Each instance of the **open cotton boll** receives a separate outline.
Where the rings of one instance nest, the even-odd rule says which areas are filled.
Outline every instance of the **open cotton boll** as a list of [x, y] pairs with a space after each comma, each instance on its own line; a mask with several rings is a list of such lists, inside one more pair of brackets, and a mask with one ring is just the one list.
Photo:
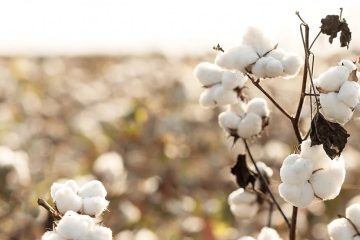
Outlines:
[[247, 111], [248, 113], [251, 112], [255, 113], [262, 117], [266, 117], [269, 116], [269, 111], [267, 103], [265, 99], [261, 98], [252, 98], [248, 103], [247, 107]]
[[350, 108], [353, 108], [359, 103], [359, 99], [360, 87], [358, 83], [353, 81], [345, 81], [342, 85], [337, 96], [338, 98]]
[[279, 186], [279, 193], [282, 198], [293, 205], [300, 208], [304, 208], [308, 206], [312, 201], [314, 197], [314, 193], [312, 188], [310, 184], [307, 182], [297, 185], [293, 185], [285, 183], [281, 183]]
[[55, 202], [55, 195], [58, 190], [63, 188], [66, 187], [70, 188], [74, 193], [77, 193], [79, 189], [78, 185], [77, 184], [74, 180], [68, 180], [63, 183], [56, 183], [56, 182], [51, 185], [50, 192], [52, 198]]
[[90, 197], [94, 197], [98, 196], [102, 197], [106, 197], [107, 193], [107, 192], [104, 186], [100, 181], [96, 180], [92, 180], [83, 185], [80, 189], [78, 193], [79, 196], [83, 198]]
[[82, 216], [72, 211], [68, 211], [59, 222], [57, 227], [56, 230], [58, 234], [62, 237], [66, 239], [81, 239], [81, 237], [86, 236], [92, 226], [91, 225], [91, 221], [94, 221], [88, 216], [79, 217]]
[[221, 81], [224, 88], [228, 90], [232, 90], [236, 88], [237, 87], [241, 87], [246, 83], [247, 79], [248, 78], [241, 73], [242, 72], [236, 71], [224, 71], [222, 75], [222, 77]]
[[259, 29], [254, 27], [249, 27], [243, 37], [243, 44], [248, 45], [253, 47], [258, 55], [262, 56], [266, 53], [273, 49], [275, 45], [270, 38], [266, 37], [263, 32]]
[[246, 191], [245, 192], [243, 188], [239, 188], [231, 193], [230, 194], [228, 197], [228, 204], [231, 205], [246, 204], [250, 204], [255, 202], [257, 198], [256, 194], [254, 194]]
[[63, 238], [57, 233], [53, 231], [47, 231], [49, 232], [45, 232], [41, 239], [42, 240], [66, 240]]
[[204, 107], [213, 107], [217, 106], [217, 104], [215, 98], [215, 89], [221, 86], [219, 84], [207, 89], [206, 89], [200, 94], [199, 101], [200, 105]]
[[239, 122], [240, 124], [241, 119], [236, 113], [228, 111], [219, 113], [218, 120], [220, 127], [226, 130], [229, 129], [237, 129]]
[[323, 145], [317, 145], [311, 146], [311, 140], [310, 139], [303, 141], [301, 144], [301, 148], [300, 157], [303, 158], [311, 160], [311, 161], [313, 165], [313, 170], [316, 170], [322, 168], [327, 168], [331, 164], [331, 160], [327, 155], [323, 148]]
[[345, 170], [344, 161], [342, 157], [332, 160], [330, 167], [328, 169], [320, 170], [316, 172], [311, 176], [310, 181], [314, 191], [315, 195], [319, 197], [324, 200], [334, 199], [339, 194], [342, 185], [345, 179]]
[[251, 73], [260, 78], [264, 78], [267, 77], [266, 68], [267, 64], [269, 60], [269, 57], [261, 57], [260, 60], [259, 58], [253, 66], [252, 64]]
[[97, 216], [101, 214], [107, 207], [109, 203], [110, 202], [105, 199], [106, 198], [100, 197], [99, 196], [97, 197], [84, 198], [82, 202], [83, 204], [83, 213], [84, 213], [91, 216]]
[[269, 61], [268, 59], [265, 69], [266, 77], [273, 78], [273, 77], [277, 77], [283, 75], [283, 70], [284, 70], [281, 62], [278, 60], [271, 57], [269, 57]]
[[247, 108], [247, 103], [246, 105], [243, 101], [239, 101], [235, 104], [233, 104], [229, 105], [229, 111], [236, 113], [239, 117], [243, 117], [245, 115]]
[[259, 205], [255, 203], [253, 204], [240, 204], [234, 205], [236, 204], [230, 205], [230, 209], [233, 215], [237, 217], [237, 218], [244, 219], [253, 218], [257, 213], [259, 209]]
[[329, 92], [331, 93], [324, 94], [320, 94], [320, 101], [321, 107], [320, 111], [328, 121], [336, 122], [343, 125], [351, 119], [353, 113], [352, 110], [337, 97], [337, 93], [333, 92]]
[[269, 52], [266, 56], [275, 58], [276, 59], [280, 61], [282, 61], [282, 60], [286, 55], [285, 51], [284, 50], [280, 48], [277, 48]]
[[351, 72], [356, 69], [357, 69], [357, 68], [353, 61], [345, 59], [341, 60], [338, 64], [339, 66], [343, 66], [345, 67]]
[[315, 85], [324, 91], [328, 92], [332, 92], [339, 91], [340, 88], [343, 83], [348, 79], [350, 71], [345, 67], [343, 66], [336, 66], [330, 68], [326, 71], [320, 74], [314, 81]]
[[350, 219], [355, 225], [359, 230], [360, 228], [360, 204], [354, 204], [346, 208], [346, 217]]
[[57, 209], [62, 213], [64, 213], [70, 210], [77, 212], [81, 209], [82, 203], [81, 198], [75, 193], [74, 193], [72, 189], [66, 186], [60, 189], [55, 193], [54, 200], [56, 204]]
[[263, 227], [260, 232], [260, 233], [257, 238], [257, 240], [282, 240], [276, 230], [272, 228], [267, 227]]
[[302, 61], [301, 57], [298, 56], [293, 54], [291, 54], [284, 56], [284, 57], [281, 62], [282, 62], [283, 70], [286, 74], [292, 76], [297, 75], [300, 70], [301, 64], [302, 66]]
[[234, 91], [225, 89], [223, 86], [217, 87], [214, 93], [215, 95], [215, 100], [218, 106], [223, 106], [229, 104], [234, 104], [239, 101], [238, 100], [237, 93]]
[[214, 64], [208, 62], [204, 62], [197, 65], [194, 71], [195, 76], [203, 86], [210, 86], [217, 83], [220, 83], [222, 78], [223, 70], [218, 66]]
[[244, 139], [254, 136], [260, 133], [262, 129], [262, 120], [260, 116], [255, 113], [251, 112], [249, 113], [247, 113], [245, 117], [239, 123], [237, 132], [240, 137]]
[[231, 48], [222, 53], [218, 54], [215, 59], [215, 63], [219, 66], [227, 69], [231, 69], [238, 70], [242, 72], [246, 72], [245, 68], [256, 61], [259, 57], [255, 51], [251, 46], [245, 45], [239, 45], [241, 46], [233, 47]]
[[313, 165], [311, 161], [307, 159], [303, 158], [302, 158], [297, 154], [291, 154], [285, 159], [280, 169], [280, 175], [282, 182], [290, 184], [300, 184], [305, 182], [310, 179], [313, 169]]
[[356, 233], [354, 229], [348, 221], [344, 218], [340, 218], [333, 220], [329, 225], [328, 223], [327, 229], [331, 240], [353, 240], [353, 236], [357, 234]]
[[86, 240], [112, 240], [112, 233], [111, 229], [101, 226], [97, 226], [99, 225], [95, 226], [94, 227], [88, 234]]

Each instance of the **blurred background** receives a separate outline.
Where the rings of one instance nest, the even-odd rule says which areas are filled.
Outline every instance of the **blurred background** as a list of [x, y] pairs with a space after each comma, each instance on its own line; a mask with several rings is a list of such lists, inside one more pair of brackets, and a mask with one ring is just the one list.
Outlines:
[[[36, 204], [38, 196], [51, 202], [49, 191], [51, 184], [58, 179], [73, 178], [80, 182], [95, 178], [103, 181], [109, 193], [110, 207], [103, 217], [104, 225], [112, 228], [115, 240], [181, 240], [232, 240], [246, 234], [255, 236], [266, 222], [267, 208], [265, 203], [257, 218], [247, 222], [237, 220], [231, 215], [227, 202], [227, 195], [237, 187], [229, 169], [243, 148], [240, 144], [231, 147], [230, 142], [217, 124], [217, 115], [222, 109], [203, 109], [197, 102], [202, 88], [192, 75], [193, 68], [201, 61], [213, 61], [216, 55], [211, 47], [218, 43], [225, 49], [239, 43], [247, 26], [254, 25], [262, 28], [268, 34], [273, 35], [281, 47], [302, 54], [299, 20], [294, 13], [297, 9], [310, 26], [312, 38], [318, 33], [321, 19], [328, 14], [339, 14], [340, 6], [354, 35], [349, 50], [339, 48], [338, 38], [330, 45], [326, 37], [321, 36], [313, 48], [316, 59], [315, 76], [343, 58], [355, 59], [360, 53], [359, 16], [360, 3], [353, 1], [291, 1], [168, 1], [82, 0], [76, 1], [17, 0], [0, 2], [0, 240], [41, 239], [41, 235], [49, 227], [47, 213]], [[333, 201], [314, 203], [309, 209], [299, 211], [299, 239], [328, 239], [325, 226], [339, 213], [343, 213], [349, 200], [360, 193], [359, 166], [360, 149], [358, 132], [360, 128], [359, 114], [355, 112], [354, 119], [345, 126], [351, 135], [344, 153], [348, 170], [345, 184], [340, 196]], [[250, 142], [256, 159], [271, 166], [275, 172], [271, 185], [276, 193], [279, 182], [278, 171], [284, 158], [297, 147], [290, 123], [270, 104], [272, 111], [269, 126], [261, 137]], [[300, 77], [290, 80], [276, 79], [267, 80], [262, 83], [288, 111], [293, 112], [299, 93]], [[286, 236], [286, 226], [276, 212], [272, 225]], [[303, 112], [304, 132], [308, 128], [310, 115], [307, 103]], [[247, 94], [251, 97], [263, 95], [248, 84]], [[284, 209], [292, 210], [290, 206], [283, 204]]]

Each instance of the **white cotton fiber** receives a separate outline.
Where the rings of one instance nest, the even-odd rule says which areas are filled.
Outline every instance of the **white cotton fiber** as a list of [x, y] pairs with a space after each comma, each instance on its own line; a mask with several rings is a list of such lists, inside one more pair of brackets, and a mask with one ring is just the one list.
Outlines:
[[112, 233], [111, 229], [101, 226], [95, 226], [88, 234], [86, 240], [112, 240]]
[[57, 227], [56, 230], [58, 234], [62, 237], [66, 239], [81, 239], [81, 237], [86, 236], [91, 227], [91, 223], [92, 219], [88, 216], [88, 221], [84, 216], [80, 217], [80, 215], [72, 211], [68, 211], [59, 222]]
[[206, 89], [200, 94], [199, 101], [200, 105], [204, 107], [215, 107], [217, 104], [215, 98], [215, 92], [214, 90], [218, 87], [220, 87], [220, 84], [219, 84], [207, 89]]
[[345, 179], [345, 172], [344, 161], [342, 157], [332, 160], [330, 167], [326, 169], [315, 172], [310, 179], [310, 182], [313, 188], [315, 195], [319, 197], [324, 200], [334, 199], [339, 194], [342, 185]]
[[330, 68], [326, 71], [320, 74], [314, 81], [314, 82], [316, 86], [324, 91], [328, 92], [332, 92], [339, 91], [340, 88], [343, 83], [348, 79], [349, 75], [349, 71], [346, 67], [342, 66], [336, 66]]
[[243, 101], [239, 101], [235, 104], [231, 104], [229, 107], [229, 111], [236, 113], [238, 116], [243, 117], [245, 115], [247, 108], [247, 103], [246, 105]]
[[241, 120], [241, 118], [235, 113], [233, 112], [227, 111], [219, 114], [218, 118], [218, 122], [221, 128], [226, 129], [237, 129], [238, 126]]
[[353, 240], [353, 236], [357, 233], [355, 231], [349, 222], [344, 218], [339, 218], [334, 220], [327, 226], [327, 227], [329, 235], [331, 240]]
[[215, 96], [215, 100], [218, 106], [223, 106], [229, 104], [234, 104], [239, 101], [238, 100], [237, 93], [234, 91], [225, 89], [221, 84], [219, 88], [218, 86], [214, 91]]
[[251, 112], [258, 114], [261, 117], [265, 117], [269, 116], [270, 111], [269, 110], [266, 100], [262, 98], [252, 98], [248, 103], [247, 107], [247, 111], [248, 113]]
[[194, 71], [195, 76], [203, 86], [210, 86], [217, 83], [220, 83], [222, 78], [223, 70], [218, 66], [214, 64], [208, 62], [204, 62], [197, 65]]
[[301, 57], [298, 56], [293, 54], [289, 54], [282, 59], [283, 71], [288, 75], [292, 76], [297, 75], [300, 70], [301, 65], [302, 67], [302, 61]]
[[267, 227], [263, 227], [260, 232], [260, 233], [257, 238], [257, 240], [281, 240], [280, 236], [279, 235], [275, 229]]
[[280, 48], [277, 48], [273, 50], [266, 55], [266, 56], [275, 58], [276, 59], [280, 61], [282, 61], [282, 60], [285, 56], [285, 52], [284, 50]]
[[310, 184], [308, 182], [304, 182], [306, 183], [295, 185], [293, 185], [285, 183], [281, 183], [279, 186], [279, 193], [282, 198], [293, 205], [300, 208], [304, 208], [308, 206], [312, 201], [314, 197], [314, 193], [312, 188]]
[[281, 62], [278, 60], [271, 57], [269, 57], [269, 60], [268, 60], [266, 65], [265, 68], [266, 77], [272, 78], [277, 77], [283, 75], [283, 70], [284, 70]]
[[251, 46], [246, 45], [242, 45], [240, 46], [231, 48], [227, 50], [223, 53], [220, 53], [216, 56], [215, 63], [221, 67], [228, 69], [238, 70], [242, 72], [246, 72], [245, 68], [256, 61], [259, 57]]
[[261, 57], [252, 67], [251, 69], [252, 73], [253, 74], [259, 78], [265, 78], [267, 77], [266, 68], [267, 64], [269, 60], [269, 57]]
[[351, 72], [356, 69], [357, 69], [357, 68], [353, 61], [345, 59], [341, 60], [338, 64], [340, 66], [345, 66], [349, 71], [350, 72]]
[[238, 71], [224, 71], [222, 75], [222, 77], [221, 82], [224, 88], [228, 90], [232, 90], [238, 87], [243, 87], [243, 86], [246, 82], [248, 78], [242, 73]]
[[254, 27], [249, 27], [243, 37], [243, 44], [251, 46], [254, 48], [258, 55], [262, 56], [266, 53], [273, 49], [275, 45], [272, 41], [272, 40], [265, 36], [263, 32], [259, 29]]
[[321, 107], [320, 111], [328, 121], [336, 122], [343, 125], [351, 119], [353, 113], [351, 109], [348, 106], [338, 99], [337, 95], [334, 91], [326, 94], [320, 94], [320, 101]]
[[245, 236], [238, 239], [239, 240], [257, 240], [254, 238], [249, 236]]
[[354, 204], [346, 208], [346, 217], [350, 219], [355, 225], [359, 230], [360, 228], [360, 204]]
[[42, 240], [66, 240], [59, 235], [59, 234], [54, 231], [47, 231], [49, 232], [45, 232], [41, 239]]
[[257, 167], [262, 171], [266, 173], [266, 174], [269, 178], [272, 177], [273, 173], [273, 170], [269, 167], [263, 162], [259, 161], [260, 162], [256, 162]]
[[337, 96], [339, 100], [340, 100], [350, 108], [354, 108], [359, 102], [359, 88], [360, 90], [359, 84], [358, 82], [350, 81], [345, 81], [342, 85]]
[[52, 199], [55, 201], [55, 194], [58, 190], [63, 188], [66, 187], [70, 188], [74, 193], [77, 193], [79, 189], [78, 185], [77, 184], [74, 180], [68, 180], [63, 183], [56, 183], [56, 182], [52, 184], [50, 192], [51, 194]]
[[240, 137], [244, 139], [251, 137], [260, 133], [262, 129], [262, 120], [260, 116], [255, 113], [251, 112], [249, 113], [247, 113], [245, 117], [239, 123], [237, 132]]
[[66, 186], [60, 189], [55, 193], [54, 200], [56, 204], [57, 209], [62, 213], [64, 213], [70, 210], [77, 212], [81, 209], [82, 203], [81, 199], [71, 188]]
[[246, 219], [253, 218], [257, 213], [259, 209], [259, 205], [256, 203], [252, 204], [240, 204], [234, 205], [236, 204], [230, 205], [230, 209], [233, 215], [241, 219]]
[[243, 188], [240, 188], [230, 193], [228, 197], [228, 204], [231, 205], [246, 204], [250, 204], [255, 202], [257, 198], [256, 194], [254, 194], [246, 191], [245, 192]]
[[323, 145], [315, 145], [311, 147], [311, 141], [310, 139], [308, 140], [304, 140], [301, 144], [301, 148], [300, 157], [307, 159], [308, 159], [312, 162], [313, 166], [313, 170], [316, 170], [322, 168], [326, 168], [330, 166], [331, 162], [331, 160], [327, 155], [323, 148]]
[[282, 182], [290, 184], [301, 184], [305, 182], [310, 179], [313, 169], [313, 165], [311, 161], [307, 159], [303, 158], [302, 158], [297, 154], [290, 154], [284, 161], [280, 169], [280, 175]]
[[78, 195], [83, 198], [88, 197], [94, 197], [98, 196], [102, 197], [106, 197], [107, 193], [107, 192], [104, 186], [100, 181], [96, 180], [92, 180], [83, 185], [80, 189]]
[[83, 202], [83, 213], [92, 216], [97, 216], [101, 214], [107, 207], [109, 203], [104, 197], [102, 197], [96, 196], [98, 197], [94, 197], [84, 198], [82, 202]]

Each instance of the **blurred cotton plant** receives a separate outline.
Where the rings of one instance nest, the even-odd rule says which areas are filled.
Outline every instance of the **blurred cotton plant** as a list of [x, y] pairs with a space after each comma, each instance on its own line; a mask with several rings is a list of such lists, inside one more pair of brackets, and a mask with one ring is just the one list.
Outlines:
[[[200, 96], [199, 103], [205, 107], [227, 107], [226, 111], [219, 114], [218, 119], [219, 125], [234, 142], [243, 141], [245, 152], [240, 152], [235, 165], [231, 170], [240, 188], [232, 192], [228, 198], [231, 212], [239, 219], [252, 219], [258, 212], [263, 202], [269, 202], [268, 226], [262, 229], [257, 239], [281, 239], [278, 233], [271, 226], [273, 206], [277, 208], [288, 228], [290, 240], [296, 239], [296, 231], [298, 208], [307, 208], [312, 203], [336, 198], [339, 194], [345, 178], [345, 161], [342, 152], [350, 135], [343, 127], [351, 118], [354, 110], [359, 103], [360, 91], [358, 80], [359, 73], [354, 62], [345, 59], [340, 61], [338, 65], [327, 70], [316, 78], [313, 77], [315, 56], [311, 50], [320, 34], [330, 35], [329, 42], [333, 42], [339, 32], [341, 47], [348, 47], [351, 39], [351, 33], [345, 20], [341, 17], [342, 9], [340, 15], [329, 15], [322, 19], [320, 31], [311, 43], [309, 39], [310, 28], [297, 12], [301, 22], [300, 27], [304, 50], [304, 59], [283, 49], [276, 42], [265, 35], [261, 30], [251, 27], [246, 32], [240, 45], [226, 49], [218, 44], [214, 49], [219, 51], [215, 59], [215, 63], [201, 63], [194, 69], [194, 74], [205, 89]], [[273, 171], [264, 163], [256, 162], [250, 148], [249, 141], [255, 141], [269, 124], [270, 112], [266, 100], [258, 97], [249, 98], [244, 92], [249, 82], [264, 94], [292, 125], [297, 142], [296, 151], [285, 158], [280, 169], [281, 183], [278, 188], [279, 194], [284, 200], [293, 206], [291, 220], [287, 217], [270, 187]], [[303, 65], [303, 74], [299, 100], [294, 114], [290, 113], [262, 86], [262, 82], [269, 78], [294, 78], [299, 72]], [[357, 223], [355, 211], [351, 209], [348, 218], [338, 220], [339, 224], [329, 224], [330, 236], [334, 239], [360, 239], [359, 232], [354, 228]], [[306, 133], [302, 131], [300, 120], [306, 97], [309, 97], [311, 125]], [[333, 236], [341, 236], [342, 228], [350, 229], [346, 235], [355, 238], [338, 238]], [[252, 166], [248, 166], [247, 157], [252, 161]], [[240, 240], [255, 238], [246, 236]], [[355, 219], [353, 224], [349, 219]]]

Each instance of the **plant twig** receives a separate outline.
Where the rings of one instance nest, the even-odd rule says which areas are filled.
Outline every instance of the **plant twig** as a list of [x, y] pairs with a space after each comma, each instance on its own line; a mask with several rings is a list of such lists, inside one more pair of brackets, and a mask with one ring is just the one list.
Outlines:
[[62, 214], [60, 213], [56, 210], [48, 203], [43, 199], [42, 198], [38, 198], [37, 202], [39, 206], [41, 206], [47, 210], [53, 217], [54, 219], [58, 220], [62, 218]]
[[272, 217], [274, 204], [273, 203], [269, 203], [269, 212], [267, 226], [270, 227], [271, 227], [272, 221]]
[[244, 138], [243, 140], [245, 147], [250, 159], [254, 166], [256, 170], [256, 171], [260, 177], [260, 179], [266, 188], [266, 191], [269, 193], [270, 197], [284, 219], [289, 229], [291, 227], [290, 223], [288, 219], [282, 210], [279, 204], [275, 198], [265, 178], [257, 166], [255, 161], [251, 152], [248, 144], [246, 140]]

